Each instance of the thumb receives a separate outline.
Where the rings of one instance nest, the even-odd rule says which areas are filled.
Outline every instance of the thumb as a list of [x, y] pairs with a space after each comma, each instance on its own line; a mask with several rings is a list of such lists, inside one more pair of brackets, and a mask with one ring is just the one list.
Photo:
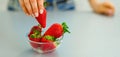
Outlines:
[[100, 13], [102, 14], [109, 15], [109, 16], [113, 15], [114, 12], [112, 11], [114, 10], [104, 7], [100, 9]]

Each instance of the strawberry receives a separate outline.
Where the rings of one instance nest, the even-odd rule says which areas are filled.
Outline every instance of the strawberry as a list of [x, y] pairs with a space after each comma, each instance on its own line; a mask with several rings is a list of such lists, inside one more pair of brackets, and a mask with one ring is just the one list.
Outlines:
[[40, 25], [39, 24], [34, 26], [33, 26], [30, 31], [29, 36], [31, 33], [32, 35], [34, 31], [37, 30], [40, 32], [42, 31], [42, 29]]
[[54, 41], [54, 37], [50, 36], [43, 36], [45, 37], [41, 38], [41, 43], [42, 43], [44, 44], [40, 44], [40, 49], [44, 52], [50, 51], [56, 48], [56, 46], [53, 41]]
[[47, 42], [45, 43], [40, 45], [40, 49], [44, 52], [46, 52], [54, 50], [56, 47], [54, 43], [55, 42]]
[[28, 35], [29, 39], [32, 41], [40, 42], [39, 41], [41, 40], [39, 39], [41, 36], [42, 29], [40, 25], [36, 26], [33, 26], [32, 29], [31, 29], [29, 34]]
[[30, 45], [34, 48], [38, 48], [39, 46], [40, 45], [34, 42], [30, 41]]
[[38, 22], [41, 26], [43, 28], [47, 27], [46, 26], [46, 16], [47, 12], [45, 8], [42, 14], [41, 15], [40, 13], [38, 17], [35, 17]]
[[42, 29], [41, 26], [37, 25], [39, 26], [33, 26], [32, 29], [31, 29], [29, 34], [28, 35], [30, 41], [31, 39], [30, 43], [33, 48], [38, 48], [40, 46], [34, 42], [40, 42], [41, 33]]
[[63, 24], [55, 23], [49, 28], [48, 29], [44, 34], [44, 36], [47, 35], [54, 36], [52, 37], [58, 38], [62, 36], [63, 34], [67, 32], [70, 33], [68, 30], [68, 27], [65, 22], [61, 23]]

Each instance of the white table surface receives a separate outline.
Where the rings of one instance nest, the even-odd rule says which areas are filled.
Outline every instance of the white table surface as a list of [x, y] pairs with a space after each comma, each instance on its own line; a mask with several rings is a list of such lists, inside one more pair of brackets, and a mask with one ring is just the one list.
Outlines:
[[116, 6], [116, 12], [114, 16], [112, 17], [103, 16], [98, 14], [93, 13], [93, 12], [88, 10], [84, 11], [74, 10], [76, 11], [68, 11], [64, 12], [58, 11], [48, 12], [47, 19], [47, 28], [52, 24], [56, 22], [61, 23], [64, 21], [67, 23], [70, 29], [71, 33], [69, 34], [65, 34], [62, 45], [58, 48], [55, 52], [47, 54], [39, 54], [34, 52], [28, 42], [27, 34], [30, 29], [32, 26], [37, 24], [36, 20], [34, 18], [24, 15], [24, 13], [20, 12], [16, 12], [0, 11], [0, 57], [120, 57], [120, 20], [120, 12], [118, 2], [118, 0], [114, 1], [114, 3]]

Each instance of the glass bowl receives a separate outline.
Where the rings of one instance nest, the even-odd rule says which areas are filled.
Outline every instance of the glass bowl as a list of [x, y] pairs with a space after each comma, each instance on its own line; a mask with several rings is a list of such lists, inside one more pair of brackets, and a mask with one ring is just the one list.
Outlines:
[[62, 38], [57, 38], [56, 41], [52, 42], [53, 41], [49, 42], [37, 42], [29, 40], [29, 42], [33, 50], [39, 53], [47, 53], [52, 52], [57, 49], [60, 45], [62, 41]]

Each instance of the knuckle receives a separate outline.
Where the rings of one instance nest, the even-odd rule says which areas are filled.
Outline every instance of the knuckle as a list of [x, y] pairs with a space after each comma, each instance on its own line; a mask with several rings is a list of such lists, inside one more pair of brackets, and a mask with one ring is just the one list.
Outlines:
[[34, 13], [38, 11], [38, 9], [35, 5], [33, 8], [33, 11]]
[[29, 2], [25, 1], [27, 2], [24, 2], [25, 5], [29, 5]]
[[23, 3], [19, 5], [21, 5], [21, 7], [25, 7]]

